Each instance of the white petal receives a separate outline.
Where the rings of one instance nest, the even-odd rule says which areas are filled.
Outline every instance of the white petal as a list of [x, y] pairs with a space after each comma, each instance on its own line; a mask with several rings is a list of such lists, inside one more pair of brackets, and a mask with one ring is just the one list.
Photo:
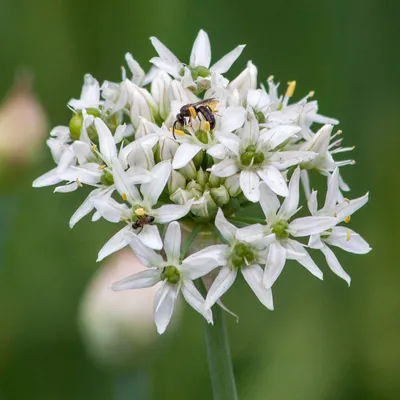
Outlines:
[[260, 177], [275, 193], [284, 197], [288, 196], [289, 191], [281, 172], [273, 166], [266, 166], [256, 172]]
[[205, 308], [209, 309], [224, 295], [227, 290], [231, 287], [235, 280], [237, 275], [237, 269], [235, 268], [231, 269], [227, 266], [223, 266], [208, 291], [206, 299]]
[[72, 183], [61, 186], [59, 186], [54, 189], [54, 193], [68, 193], [74, 191], [78, 189], [78, 185], [77, 182], [72, 182]]
[[88, 196], [78, 208], [72, 216], [69, 222], [70, 229], [71, 228], [73, 228], [75, 224], [88, 214], [94, 209], [94, 204], [90, 201], [92, 197], [98, 195], [100, 190], [96, 189], [97, 190], [92, 191]]
[[264, 132], [260, 137], [260, 140], [268, 143], [269, 150], [275, 148], [293, 136], [297, 133], [301, 131], [301, 127], [294, 125], [280, 125]]
[[112, 161], [112, 167], [114, 183], [117, 190], [122, 197], [126, 197], [130, 204], [135, 204], [135, 202], [140, 201], [141, 197], [138, 191], [133, 182], [133, 179], [128, 175], [126, 171], [124, 171], [118, 159], [114, 158]]
[[270, 163], [280, 170], [283, 170], [295, 165], [310, 161], [316, 157], [317, 153], [312, 152], [308, 151], [282, 151], [280, 152], [276, 152], [271, 155], [269, 159]]
[[59, 178], [57, 168], [53, 168], [55, 169], [49, 171], [38, 178], [32, 183], [32, 186], [38, 188], [36, 187], [41, 187], [53, 185], [58, 183], [62, 181], [63, 180]]
[[192, 205], [193, 200], [189, 200], [183, 205], [164, 205], [159, 208], [152, 211], [152, 213], [155, 218], [155, 222], [160, 224], [164, 224], [181, 218], [188, 214]]
[[304, 193], [307, 199], [308, 198], [309, 198], [311, 194], [311, 189], [310, 184], [309, 175], [307, 170], [301, 170], [301, 176], [300, 176], [303, 187]]
[[349, 201], [345, 200], [337, 207], [337, 218], [341, 221], [342, 221], [359, 209], [367, 203], [369, 198], [369, 193], [368, 193], [363, 196], [359, 198], [352, 200]]
[[161, 274], [159, 269], [148, 269], [150, 270], [145, 270], [129, 276], [119, 281], [114, 283], [111, 288], [115, 291], [146, 288], [153, 286], [160, 281]]
[[323, 240], [327, 243], [339, 247], [348, 252], [356, 254], [364, 254], [368, 253], [371, 249], [367, 242], [358, 234], [350, 229], [343, 227], [335, 227], [332, 231], [328, 238]]
[[308, 247], [315, 249], [321, 249], [324, 245], [319, 234], [315, 234], [310, 236], [308, 244]]
[[180, 75], [179, 72], [182, 64], [180, 63], [175, 63], [171, 61], [168, 61], [159, 57], [154, 57], [149, 61], [156, 67], [166, 72], [172, 76], [177, 79], [180, 79]]
[[238, 162], [236, 157], [227, 157], [217, 164], [214, 164], [211, 169], [211, 172], [215, 175], [219, 177], [229, 177], [235, 174], [239, 169], [239, 167]]
[[285, 199], [279, 211], [278, 215], [284, 219], [288, 219], [292, 217], [296, 213], [299, 201], [299, 186], [300, 172], [300, 168], [296, 168], [293, 174], [289, 183], [289, 194]]
[[129, 237], [129, 244], [132, 249], [137, 256], [141, 263], [147, 267], [161, 267], [164, 261], [162, 257], [157, 253], [153, 250], [148, 247], [141, 241], [137, 235], [131, 234]]
[[131, 77], [132, 82], [138, 85], [141, 85], [145, 76], [145, 73], [136, 60], [134, 60], [134, 59], [130, 53], [126, 53], [125, 58], [130, 70], [132, 73], [132, 79]]
[[249, 201], [254, 202], [258, 202], [260, 197], [259, 184], [260, 179], [255, 172], [245, 170], [240, 172], [240, 186], [245, 196]]
[[292, 250], [292, 255], [296, 253], [302, 253], [300, 257], [291, 257], [301, 264], [304, 267], [312, 274], [322, 281], [323, 275], [322, 271], [321, 271], [301, 244], [294, 240], [288, 239], [284, 247], [285, 247], [288, 252], [288, 249]]
[[187, 279], [194, 280], [198, 278], [206, 275], [214, 269], [218, 267], [218, 260], [210, 257], [206, 257], [190, 259], [189, 261], [185, 260], [181, 263], [180, 269], [181, 275], [183, 279]]
[[341, 278], [345, 280], [348, 284], [350, 286], [351, 279], [349, 275], [345, 272], [340, 263], [333, 252], [332, 251], [328, 246], [322, 246], [321, 250], [325, 256], [328, 265], [333, 272]]
[[176, 64], [180, 64], [180, 62], [176, 56], [160, 41], [155, 37], [150, 37], [150, 40], [155, 49], [160, 57], [165, 60]]
[[246, 119], [246, 110], [242, 107], [227, 107], [223, 113], [218, 130], [222, 132], [232, 132], [237, 129], [241, 127], [244, 123]]
[[267, 264], [265, 266], [264, 274], [263, 279], [263, 283], [266, 288], [271, 288], [274, 283], [277, 279], [281, 273], [284, 267], [286, 260], [286, 251], [284, 247], [282, 247], [278, 241], [274, 241], [269, 247], [269, 251], [267, 260]]
[[227, 151], [226, 147], [222, 144], [219, 143], [219, 144], [214, 145], [207, 149], [207, 154], [219, 160], [221, 160], [225, 158], [227, 153]]
[[263, 273], [262, 268], [258, 265], [252, 265], [247, 267], [246, 267], [241, 270], [244, 277], [246, 281], [257, 297], [264, 306], [271, 310], [274, 310], [273, 303], [272, 291], [270, 288], [266, 288], [263, 284]]
[[241, 54], [245, 46], [246, 45], [240, 45], [235, 48], [235, 49], [228, 53], [215, 63], [210, 69], [210, 71], [218, 74], [222, 74], [226, 73]]
[[112, 134], [107, 126], [100, 118], [96, 117], [94, 121], [99, 140], [99, 148], [102, 156], [107, 164], [111, 166], [111, 160], [117, 157], [117, 151], [115, 142]]
[[288, 231], [295, 237], [302, 237], [321, 233], [335, 226], [338, 222], [337, 218], [331, 217], [318, 217], [310, 216], [296, 219], [289, 224]]
[[170, 161], [163, 161], [154, 166], [151, 171], [153, 178], [151, 182], [142, 184], [140, 189], [144, 199], [151, 207], [157, 203], [158, 199], [165, 187], [168, 181], [171, 171], [171, 165]]
[[204, 316], [208, 323], [212, 323], [212, 313], [210, 309], [206, 310], [204, 304], [205, 306], [205, 300], [196, 288], [192, 281], [188, 280], [184, 280], [181, 288], [182, 294], [189, 305], [197, 311]]
[[333, 217], [334, 210], [336, 203], [339, 199], [338, 200], [339, 188], [339, 170], [340, 169], [336, 168], [332, 175], [329, 175], [329, 179], [326, 197], [325, 203], [323, 209], [321, 210], [324, 215], [332, 215]]
[[127, 237], [127, 233], [131, 228], [130, 224], [125, 227], [119, 231], [107, 241], [107, 242], [98, 253], [98, 257], [96, 261], [98, 262], [102, 260], [109, 255], [120, 250], [126, 246], [127, 246], [130, 240], [131, 239]]
[[181, 233], [180, 224], [177, 222], [171, 222], [166, 230], [164, 242], [164, 247], [168, 262], [174, 263], [178, 261], [180, 257], [181, 239]]
[[120, 222], [121, 218], [125, 214], [129, 213], [128, 207], [124, 204], [120, 204], [112, 198], [108, 197], [100, 197], [96, 196], [91, 198], [90, 200], [96, 209], [101, 215], [105, 219], [111, 222], [115, 223]]
[[225, 132], [217, 131], [215, 134], [216, 139], [237, 156], [239, 156], [241, 141], [238, 136], [229, 132]]
[[215, 219], [215, 225], [225, 239], [230, 243], [234, 241], [238, 228], [229, 222], [225, 218], [222, 210], [220, 209], [219, 208]]
[[313, 191], [309, 197], [307, 202], [308, 208], [311, 214], [312, 215], [316, 215], [318, 209], [317, 192], [315, 191]]
[[276, 217], [277, 210], [279, 209], [280, 205], [279, 199], [266, 183], [261, 182], [260, 187], [260, 204], [267, 221], [271, 223]]
[[194, 261], [206, 259], [211, 258], [220, 266], [226, 264], [227, 260], [227, 252], [230, 247], [224, 244], [215, 245], [209, 246], [187, 257], [183, 262], [188, 265]]
[[175, 169], [179, 169], [187, 165], [193, 158], [202, 148], [200, 146], [188, 143], [182, 143], [178, 148], [176, 152], [173, 160], [172, 167]]
[[154, 317], [158, 333], [160, 334], [164, 333], [171, 319], [177, 297], [179, 290], [179, 285], [172, 285], [166, 282], [157, 292], [155, 296], [154, 309]]
[[249, 226], [238, 229], [236, 234], [236, 238], [237, 240], [246, 242], [250, 243], [254, 241], [262, 240], [266, 236], [265, 229], [266, 231], [265, 226], [264, 226], [260, 224], [254, 224]]
[[140, 240], [148, 247], [155, 250], [161, 250], [163, 246], [162, 240], [157, 226], [151, 225], [146, 225], [141, 228], [137, 228], [140, 230], [137, 234]]
[[194, 67], [201, 66], [208, 68], [210, 66], [211, 58], [211, 50], [210, 41], [208, 36], [206, 32], [202, 30], [200, 30], [196, 39], [193, 46], [190, 58], [190, 66]]

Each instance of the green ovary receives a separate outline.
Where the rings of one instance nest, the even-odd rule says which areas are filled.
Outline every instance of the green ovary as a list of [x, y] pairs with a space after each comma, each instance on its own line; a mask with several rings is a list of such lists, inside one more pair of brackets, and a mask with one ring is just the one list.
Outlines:
[[232, 252], [231, 255], [231, 265], [237, 268], [245, 267], [247, 264], [251, 264], [255, 259], [256, 258], [254, 253], [251, 247], [248, 245], [244, 243], [237, 243], [234, 247]]
[[174, 284], [178, 283], [180, 280], [180, 274], [178, 269], [174, 266], [166, 266], [161, 275], [161, 279], [163, 280], [167, 280], [169, 283]]
[[273, 234], [274, 232], [276, 236], [278, 239], [286, 239], [289, 237], [289, 233], [287, 231], [288, 225], [287, 221], [281, 220], [279, 221], [273, 225], [272, 230]]

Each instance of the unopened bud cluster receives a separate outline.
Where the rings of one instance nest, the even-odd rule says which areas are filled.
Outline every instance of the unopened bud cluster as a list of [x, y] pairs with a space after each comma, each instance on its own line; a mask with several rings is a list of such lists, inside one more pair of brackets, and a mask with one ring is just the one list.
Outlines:
[[[332, 246], [357, 254], [365, 254], [371, 249], [363, 238], [347, 227], [351, 215], [368, 201], [368, 194], [351, 201], [342, 194], [350, 190], [339, 172], [339, 167], [354, 164], [354, 160], [336, 160], [336, 155], [353, 149], [341, 146], [341, 131], [334, 131], [337, 120], [318, 114], [318, 104], [311, 92], [297, 102], [291, 102], [297, 82], [291, 80], [282, 96], [272, 76], [259, 85], [257, 68], [251, 63], [234, 79], [229, 81], [225, 75], [244, 49], [243, 45], [238, 46], [215, 63], [211, 64], [211, 49], [208, 35], [200, 30], [194, 44], [189, 63], [183, 63], [155, 37], [151, 41], [158, 55], [150, 60], [153, 65], [147, 74], [130, 54], [126, 55], [128, 72], [123, 69], [121, 82], [99, 82], [90, 75], [86, 75], [80, 98], [70, 100], [68, 105], [72, 112], [68, 125], [54, 127], [47, 142], [57, 166], [34, 181], [34, 187], [58, 185], [54, 191], [63, 193], [90, 188], [87, 198], [70, 219], [70, 227], [91, 212], [93, 222], [102, 218], [123, 227], [100, 249], [98, 261], [128, 245], [147, 269], [113, 284], [113, 290], [136, 289], [162, 283], [156, 295], [154, 316], [158, 332], [163, 333], [170, 320], [177, 296], [181, 293], [190, 305], [212, 324], [212, 307], [234, 283], [238, 273], [242, 275], [261, 303], [273, 310], [272, 287], [288, 260], [295, 260], [315, 276], [322, 280], [322, 272], [312, 259], [308, 249], [322, 251], [331, 270], [350, 284], [350, 277], [343, 269], [332, 250]], [[323, 175], [328, 180], [324, 206], [318, 207], [316, 192], [311, 190], [310, 170]], [[206, 276], [214, 278], [204, 299], [193, 282]], [[212, 244], [198, 250], [198, 237], [207, 234], [213, 236]], [[258, 215], [248, 216], [245, 210], [250, 204], [257, 204]], [[300, 203], [300, 182], [306, 198], [306, 207]], [[296, 216], [301, 207], [309, 211], [307, 216]]]

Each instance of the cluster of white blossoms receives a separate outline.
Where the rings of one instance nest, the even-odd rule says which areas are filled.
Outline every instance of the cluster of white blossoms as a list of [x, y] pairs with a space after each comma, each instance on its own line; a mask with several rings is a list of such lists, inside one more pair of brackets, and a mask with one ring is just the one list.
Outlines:
[[[368, 201], [368, 195], [350, 201], [342, 193], [350, 190], [339, 174], [339, 167], [354, 164], [354, 160], [335, 161], [336, 154], [351, 150], [341, 146], [341, 131], [332, 132], [338, 121], [319, 114], [313, 91], [299, 101], [289, 104], [297, 83], [289, 81], [285, 94], [280, 95], [272, 76], [266, 80], [267, 86], [257, 84], [257, 69], [250, 61], [242, 73], [230, 82], [224, 75], [244, 50], [243, 45], [237, 47], [211, 66], [211, 51], [208, 35], [201, 30], [195, 41], [188, 65], [182, 62], [156, 38], [150, 38], [158, 56], [151, 59], [152, 67], [147, 75], [130, 54], [125, 55], [129, 73], [124, 69], [119, 83], [105, 81], [101, 86], [91, 75], [86, 75], [80, 99], [73, 99], [67, 104], [73, 113], [69, 126], [59, 126], [53, 129], [47, 142], [57, 166], [33, 182], [35, 187], [57, 185], [55, 192], [70, 192], [88, 186], [92, 191], [70, 219], [70, 227], [93, 211], [92, 220], [104, 219], [124, 226], [99, 250], [98, 261], [128, 245], [147, 269], [114, 284], [113, 290], [139, 289], [161, 283], [155, 299], [154, 315], [158, 333], [165, 332], [179, 294], [212, 324], [212, 307], [233, 284], [239, 271], [262, 304], [273, 310], [272, 286], [281, 273], [287, 259], [295, 260], [317, 278], [322, 279], [322, 273], [309, 254], [308, 249], [321, 250], [331, 270], [350, 285], [350, 279], [330, 247], [335, 246], [356, 254], [364, 254], [370, 251], [369, 245], [356, 233], [347, 227], [351, 215]], [[327, 189], [324, 206], [318, 209], [316, 192], [311, 190], [309, 175], [312, 171], [327, 177]], [[300, 209], [300, 181], [310, 216], [295, 216]], [[202, 278], [207, 291], [203, 297], [194, 281]], [[246, 216], [246, 207], [253, 204], [253, 219]], [[313, 124], [321, 124], [315, 134], [311, 128]]]

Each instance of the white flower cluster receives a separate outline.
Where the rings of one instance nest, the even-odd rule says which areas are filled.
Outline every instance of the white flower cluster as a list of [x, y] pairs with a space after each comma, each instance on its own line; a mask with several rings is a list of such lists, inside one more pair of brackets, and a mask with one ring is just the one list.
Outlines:
[[[69, 126], [54, 127], [47, 142], [57, 166], [33, 182], [35, 187], [57, 185], [55, 192], [70, 192], [87, 185], [93, 189], [69, 221], [71, 228], [82, 218], [93, 211], [92, 221], [103, 219], [125, 225], [100, 249], [98, 261], [128, 245], [148, 269], [114, 284], [113, 290], [137, 289], [163, 282], [156, 295], [154, 312], [158, 333], [164, 332], [170, 320], [179, 291], [192, 307], [212, 323], [211, 308], [233, 284], [239, 270], [260, 301], [269, 309], [274, 309], [271, 288], [283, 269], [287, 259], [294, 259], [321, 280], [322, 272], [309, 255], [307, 248], [321, 250], [331, 270], [350, 284], [350, 279], [329, 246], [336, 246], [353, 253], [364, 254], [370, 251], [368, 244], [357, 234], [341, 223], [348, 223], [351, 215], [368, 201], [368, 195], [350, 201], [341, 193], [350, 190], [340, 176], [339, 167], [355, 163], [351, 160], [336, 161], [334, 155], [353, 149], [341, 147], [340, 131], [331, 134], [338, 121], [318, 114], [318, 103], [310, 100], [312, 92], [297, 102], [289, 104], [297, 83], [289, 82], [285, 94], [280, 95], [272, 77], [268, 78], [266, 87], [257, 84], [257, 68], [249, 61], [246, 69], [230, 82], [224, 75], [243, 51], [244, 46], [237, 47], [211, 66], [211, 51], [208, 35], [201, 30], [195, 41], [188, 65], [183, 63], [155, 37], [150, 39], [158, 55], [150, 60], [153, 66], [147, 75], [130, 54], [125, 57], [131, 74], [129, 78], [123, 68], [121, 83], [104, 82], [102, 86], [90, 75], [86, 75], [80, 99], [72, 99], [68, 104], [73, 113]], [[316, 192], [310, 190], [309, 171], [314, 171], [328, 178], [324, 207], [318, 209]], [[214, 242], [193, 253], [189, 246], [206, 232], [213, 232]], [[311, 216], [294, 217], [299, 210], [300, 179]], [[208, 287], [205, 299], [192, 281], [207, 276], [216, 277]], [[260, 218], [242, 217], [244, 208], [254, 203], [259, 205]], [[315, 134], [311, 128], [312, 123], [323, 124]], [[181, 229], [185, 235], [181, 251]]]

